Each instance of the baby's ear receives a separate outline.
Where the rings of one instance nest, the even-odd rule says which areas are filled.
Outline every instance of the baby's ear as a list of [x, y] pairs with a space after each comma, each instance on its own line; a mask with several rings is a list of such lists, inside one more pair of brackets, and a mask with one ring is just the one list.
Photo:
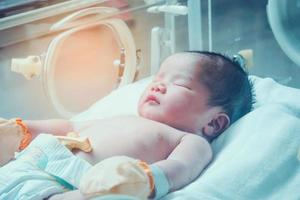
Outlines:
[[204, 126], [202, 130], [203, 135], [207, 136], [207, 137], [212, 139], [216, 137], [224, 131], [230, 124], [230, 120], [227, 114], [222, 112], [221, 113], [217, 113], [211, 120], [211, 121]]

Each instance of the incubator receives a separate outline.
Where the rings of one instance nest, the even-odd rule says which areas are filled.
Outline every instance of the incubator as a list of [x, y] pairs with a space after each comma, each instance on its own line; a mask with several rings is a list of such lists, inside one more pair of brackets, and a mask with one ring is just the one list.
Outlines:
[[[300, 80], [296, 79], [300, 68], [297, 21], [300, 12], [298, 1], [282, 1], [274, 0], [253, 2], [245, 4], [235, 0], [227, 0], [226, 2], [190, 0], [114, 0], [60, 1], [14, 1], [14, 4], [7, 0], [1, 3], [0, 33], [1, 97], [3, 103], [0, 107], [0, 114], [4, 117], [10, 117], [19, 116], [27, 118], [41, 118], [58, 117], [69, 118], [87, 109], [96, 102], [106, 96], [112, 91], [156, 72], [162, 60], [170, 54], [186, 50], [204, 50], [221, 52], [232, 56], [241, 50], [253, 53], [254, 66], [248, 69], [250, 74], [258, 75], [264, 77], [269, 76], [284, 84], [300, 88]], [[273, 61], [273, 57], [279, 58], [277, 62]]]
[[[162, 60], [170, 54], [187, 50], [199, 50], [221, 52], [240, 62], [249, 73], [249, 78], [253, 85], [253, 92], [256, 100], [251, 111], [235, 122], [210, 144], [213, 151], [213, 159], [200, 175], [188, 185], [176, 191], [172, 191], [162, 198], [166, 200], [198, 199], [299, 199], [300, 167], [300, 101], [300, 65], [299, 30], [300, 0], [269, 0], [251, 1], [229, 0], [219, 1], [203, 0], [89, 0], [25, 1], [14, 0], [15, 5], [0, 2], [0, 23], [0, 117], [6, 118], [19, 117], [30, 119], [69, 118], [73, 123], [124, 115], [137, 115], [137, 104], [142, 93], [152, 80], [152, 74], [156, 73]], [[112, 195], [102, 199], [129, 199]], [[247, 54], [251, 59], [245, 60], [238, 52], [243, 55]]]
[[23, 74], [27, 79], [31, 79], [35, 76], [40, 76], [42, 84], [55, 109], [64, 117], [71, 117], [77, 112], [84, 110], [90, 105], [102, 97], [106, 95], [115, 88], [132, 82], [136, 74], [137, 60], [136, 49], [132, 35], [128, 27], [122, 20], [115, 18], [100, 20], [79, 20], [94, 14], [98, 18], [104, 17], [118, 11], [117, 9], [105, 7], [94, 7], [81, 10], [70, 15], [55, 24], [51, 28], [52, 31], [67, 30], [57, 35], [51, 42], [46, 52], [40, 56], [31, 56], [21, 59], [13, 58], [11, 66], [12, 71]]
[[[84, 3], [77, 1], [68, 1], [23, 13], [2, 18], [1, 30], [15, 32], [14, 29], [31, 26], [36, 21], [44, 23], [48, 15], [52, 15], [51, 20], [64, 11], [60, 9], [65, 6], [66, 13], [60, 19], [49, 25], [45, 34], [52, 34], [43, 48], [32, 49], [35, 53], [23, 52], [21, 56], [11, 55], [10, 65], [11, 71], [23, 75], [26, 80], [36, 82], [43, 91], [39, 95], [45, 96], [45, 107], [53, 108], [60, 117], [69, 118], [85, 110], [98, 100], [109, 94], [113, 90], [130, 83], [146, 75], [148, 71], [155, 72], [159, 66], [160, 59], [175, 52], [175, 15], [187, 16], [187, 4], [179, 4], [175, 1], [158, 1], [92, 1]], [[2, 39], [2, 45], [9, 49], [14, 49], [10, 43], [18, 43], [8, 37]], [[154, 17], [150, 26], [141, 23], [146, 23], [147, 18], [137, 19], [137, 17], [144, 17], [145, 14]], [[144, 29], [150, 30], [143, 36], [138, 36], [135, 32]], [[30, 45], [42, 39], [38, 38], [29, 41]], [[151, 69], [145, 69], [145, 65], [151, 65]], [[144, 44], [136, 45], [137, 40]], [[150, 57], [148, 51], [153, 55]], [[30, 88], [32, 94], [34, 89]], [[68, 10], [76, 10], [71, 12]]]

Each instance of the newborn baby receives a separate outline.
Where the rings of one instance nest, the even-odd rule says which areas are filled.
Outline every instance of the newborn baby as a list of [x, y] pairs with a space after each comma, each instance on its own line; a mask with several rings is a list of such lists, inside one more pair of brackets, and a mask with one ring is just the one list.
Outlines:
[[[177, 190], [195, 179], [212, 159], [212, 152], [209, 143], [226, 129], [232, 123], [251, 110], [252, 100], [251, 85], [246, 74], [238, 64], [223, 55], [209, 52], [185, 52], [172, 55], [163, 62], [159, 71], [153, 81], [141, 96], [138, 107], [139, 116], [121, 116], [108, 119], [95, 120], [73, 124], [66, 120], [24, 121], [34, 139], [32, 143], [37, 143], [39, 133], [50, 133], [56, 135], [63, 135], [68, 132], [73, 131], [79, 133], [80, 137], [88, 137], [93, 148], [93, 152], [72, 151], [79, 162], [87, 161], [82, 168], [82, 174], [92, 165], [115, 156], [125, 156], [142, 161], [138, 166], [145, 171], [150, 187], [148, 197], [160, 197], [171, 191]], [[60, 195], [61, 199], [80, 194], [77, 190]], [[61, 179], [68, 182], [62, 175]]]

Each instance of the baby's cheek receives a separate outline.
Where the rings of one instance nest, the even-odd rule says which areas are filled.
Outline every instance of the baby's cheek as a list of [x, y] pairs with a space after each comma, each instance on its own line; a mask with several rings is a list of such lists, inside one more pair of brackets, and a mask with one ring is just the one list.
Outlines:
[[173, 105], [168, 105], [164, 110], [164, 114], [166, 118], [170, 119], [175, 118], [175, 119], [179, 117], [178, 116], [182, 115], [186, 108], [183, 107], [180, 103], [176, 102], [176, 103], [171, 104]]
[[191, 102], [189, 98], [181, 95], [179, 97], [179, 95], [174, 97], [169, 101], [171, 101], [170, 104], [175, 109], [181, 110], [182, 109], [186, 109], [189, 105]]

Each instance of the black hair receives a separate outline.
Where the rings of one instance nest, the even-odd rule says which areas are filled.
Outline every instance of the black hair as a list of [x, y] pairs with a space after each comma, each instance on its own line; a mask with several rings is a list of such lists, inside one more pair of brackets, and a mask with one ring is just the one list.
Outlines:
[[203, 58], [206, 58], [201, 60], [201, 75], [200, 80], [203, 85], [209, 90], [210, 96], [208, 101], [208, 105], [213, 106], [218, 106], [222, 107], [224, 111], [229, 117], [232, 123], [234, 122], [252, 110], [252, 108], [254, 101], [253, 89], [253, 85], [249, 79], [248, 74], [245, 72], [240, 64], [229, 57], [225, 55], [219, 53], [204, 51], [186, 51], [188, 52], [197, 54]]

